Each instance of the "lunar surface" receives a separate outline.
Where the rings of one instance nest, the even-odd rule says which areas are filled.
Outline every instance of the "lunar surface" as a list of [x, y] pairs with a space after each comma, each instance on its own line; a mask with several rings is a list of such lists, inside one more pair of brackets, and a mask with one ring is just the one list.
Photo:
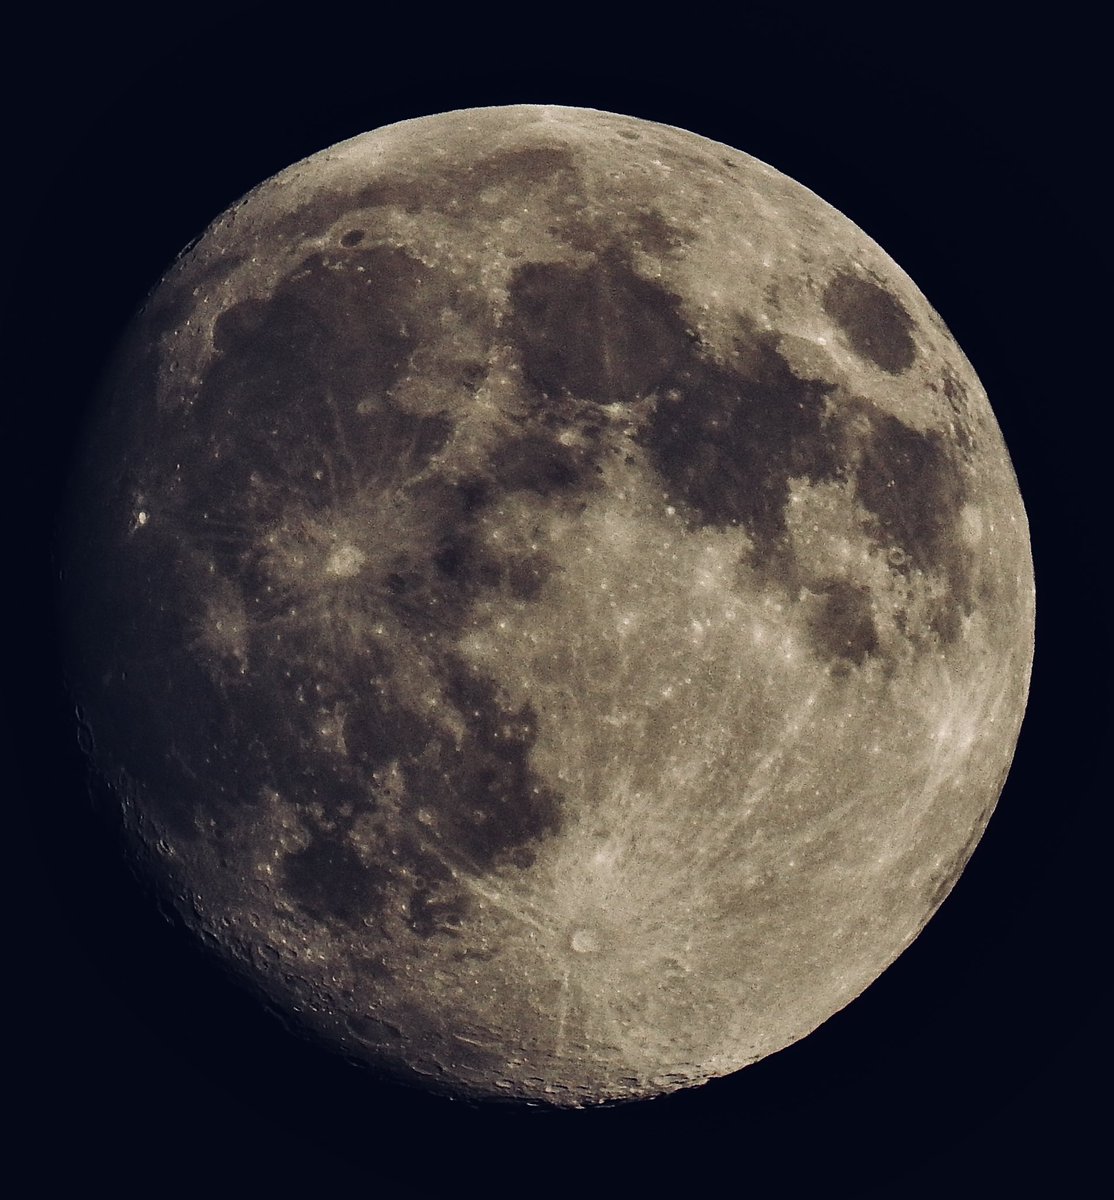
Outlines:
[[72, 688], [93, 736], [92, 767], [111, 784], [135, 859], [168, 906], [267, 1002], [344, 1053], [399, 1078], [450, 1094], [570, 1106], [652, 1096], [735, 1071], [802, 1038], [865, 989], [915, 938], [965, 866], [1000, 794], [1024, 711], [1032, 652], [1034, 592], [1026, 519], [1006, 448], [974, 370], [917, 287], [861, 230], [809, 191], [748, 155], [677, 129], [590, 110], [526, 106], [449, 112], [364, 134], [290, 167], [223, 214], [170, 269], [124, 338], [89, 431], [64, 537]]

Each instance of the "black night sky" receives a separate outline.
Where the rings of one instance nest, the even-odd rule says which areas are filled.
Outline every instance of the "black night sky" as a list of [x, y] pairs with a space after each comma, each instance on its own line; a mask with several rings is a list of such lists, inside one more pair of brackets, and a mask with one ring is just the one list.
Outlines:
[[[1043, 24], [1015, 12], [1004, 25], [943, 7], [899, 6], [884, 21], [830, 6], [689, 6], [677, 17], [564, 5], [485, 12], [324, 3], [64, 6], [24, 12], [7, 23], [7, 359], [17, 378], [7, 389], [9, 662], [7, 672], [17, 825], [6, 846], [15, 888], [7, 913], [9, 1099], [23, 1116], [8, 1159], [44, 1194], [83, 1184], [158, 1190], [193, 1171], [214, 1194], [313, 1177], [320, 1192], [339, 1181], [431, 1192], [454, 1183], [522, 1192], [552, 1178], [589, 1190], [681, 1179], [794, 1195], [1084, 1194], [1100, 1169], [1099, 1128], [1106, 1097], [1104, 1012], [1107, 782], [1099, 761], [1110, 727], [1108, 404], [1108, 195], [1101, 183], [1095, 24], [1058, 5]], [[1002, 801], [965, 875], [921, 937], [867, 993], [806, 1040], [732, 1078], [652, 1103], [573, 1115], [487, 1110], [372, 1085], [355, 1069], [296, 1041], [257, 1011], [147, 907], [85, 799], [74, 725], [61, 692], [50, 608], [49, 522], [84, 407], [117, 333], [178, 251], [247, 189], [295, 160], [369, 128], [445, 109], [516, 102], [578, 104], [663, 121], [739, 147], [800, 181], [851, 217], [908, 272], [944, 318], [985, 384], [1010, 447], [1030, 516], [1038, 585], [1038, 643], [1029, 713]]]

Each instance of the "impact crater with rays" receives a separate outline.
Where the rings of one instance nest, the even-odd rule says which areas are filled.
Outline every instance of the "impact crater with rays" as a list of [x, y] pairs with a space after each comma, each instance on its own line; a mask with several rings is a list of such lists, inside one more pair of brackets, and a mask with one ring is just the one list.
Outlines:
[[135, 858], [185, 922], [271, 1004], [348, 1054], [410, 1082], [455, 1094], [572, 1106], [651, 1096], [734, 1071], [803, 1037], [861, 992], [916, 937], [967, 862], [1000, 794], [1024, 710], [1032, 653], [1034, 590], [1025, 514], [1004, 443], [974, 370], [915, 284], [862, 231], [803, 187], [745, 154], [677, 129], [593, 110], [518, 105], [419, 118], [357, 137], [292, 166], [233, 205], [167, 273], [123, 340], [90, 430], [64, 537], [72, 687], [95, 737], [94, 765], [114, 786]]

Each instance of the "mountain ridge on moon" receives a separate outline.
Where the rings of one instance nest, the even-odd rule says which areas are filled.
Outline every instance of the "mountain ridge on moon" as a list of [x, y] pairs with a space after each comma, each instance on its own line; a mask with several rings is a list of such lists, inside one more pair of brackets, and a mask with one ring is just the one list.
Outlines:
[[134, 324], [104, 395], [71, 525], [69, 588], [75, 688], [97, 736], [99, 769], [119, 783], [134, 846], [173, 903], [270, 1000], [354, 1055], [442, 1091], [579, 1105], [655, 1094], [735, 1070], [802, 1037], [861, 991], [914, 938], [964, 866], [1001, 790], [1024, 707], [1032, 645], [1033, 597], [1025, 518], [1001, 435], [973, 370], [923, 296], [864, 234], [806, 190], [748, 156], [666, 126], [584, 110], [522, 106], [428, 117], [364, 135], [289, 168], [229, 210], [171, 269]]

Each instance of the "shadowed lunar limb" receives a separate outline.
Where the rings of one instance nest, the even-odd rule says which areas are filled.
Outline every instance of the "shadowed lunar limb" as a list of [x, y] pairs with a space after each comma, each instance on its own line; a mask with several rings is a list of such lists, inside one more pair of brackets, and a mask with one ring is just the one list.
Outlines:
[[184, 918], [278, 1008], [369, 1065], [446, 1092], [573, 1105], [650, 1096], [735, 1070], [802, 1037], [864, 989], [919, 932], [970, 856], [1000, 790], [1026, 702], [1034, 601], [1025, 517], [1004, 445], [974, 372], [918, 290], [861, 231], [800, 186], [743, 154], [665, 126], [576, 109], [521, 107], [448, 114], [358, 137], [281, 173], [234, 206], [166, 275], [119, 349], [74, 491], [66, 571], [73, 683], [138, 857]]

